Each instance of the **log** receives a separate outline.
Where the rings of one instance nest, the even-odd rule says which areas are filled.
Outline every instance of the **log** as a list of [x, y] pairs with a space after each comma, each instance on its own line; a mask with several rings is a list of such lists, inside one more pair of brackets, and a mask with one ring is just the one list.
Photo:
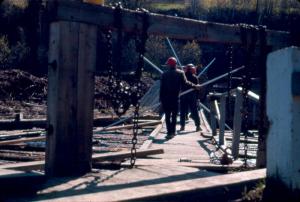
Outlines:
[[[171, 38], [190, 40], [197, 40], [203, 42], [227, 43], [241, 44], [240, 27], [237, 25], [233, 25], [202, 21], [184, 18], [151, 13], [149, 13], [149, 22], [148, 35], [156, 35], [167, 36]], [[57, 1], [56, 5], [52, 6], [53, 21], [67, 21], [78, 22], [96, 25], [105, 29], [114, 29], [114, 8], [103, 6], [99, 6], [75, 2], [63, 1]], [[123, 31], [129, 32], [142, 33], [143, 14], [142, 12], [125, 9], [122, 9], [122, 27]], [[282, 31], [267, 30], [266, 33], [267, 45], [278, 47], [286, 47], [290, 45], [290, 33]], [[257, 30], [257, 35], [259, 38], [259, 33]]]

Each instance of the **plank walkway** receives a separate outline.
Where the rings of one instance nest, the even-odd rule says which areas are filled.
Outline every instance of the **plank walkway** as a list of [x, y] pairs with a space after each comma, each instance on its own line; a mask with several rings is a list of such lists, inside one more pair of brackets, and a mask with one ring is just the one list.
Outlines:
[[[139, 201], [150, 200], [150, 201], [179, 200], [179, 196], [186, 198], [191, 196], [198, 197], [197, 193], [205, 191], [205, 195], [213, 194], [215, 190], [212, 192], [207, 190], [219, 189], [218, 191], [222, 190], [224, 186], [236, 185], [242, 182], [252, 182], [264, 178], [265, 174], [265, 170], [261, 170], [232, 174], [223, 175], [215, 172], [210, 172], [201, 168], [207, 166], [217, 166], [211, 164], [209, 158], [210, 151], [216, 149], [209, 142], [207, 138], [202, 137], [199, 132], [195, 132], [195, 128], [191, 120], [186, 126], [186, 131], [178, 133], [175, 137], [169, 140], [165, 140], [166, 132], [165, 125], [150, 146], [151, 149], [161, 148], [164, 149], [164, 154], [154, 155], [146, 159], [137, 159], [136, 167], [132, 169], [126, 168], [127, 161], [121, 170], [93, 170], [93, 172], [79, 178], [60, 178], [48, 180], [43, 186], [36, 196], [27, 198], [24, 200], [43, 201], [121, 201], [135, 200]], [[200, 198], [193, 198], [196, 200]]]

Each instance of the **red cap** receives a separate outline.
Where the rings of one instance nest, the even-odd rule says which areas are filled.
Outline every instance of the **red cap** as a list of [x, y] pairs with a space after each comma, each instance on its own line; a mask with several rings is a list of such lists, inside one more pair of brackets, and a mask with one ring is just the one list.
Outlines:
[[190, 64], [186, 65], [186, 71], [192, 73], [192, 74], [196, 74], [196, 68], [193, 64]]
[[170, 66], [171, 67], [176, 67], [177, 62], [176, 58], [172, 57], [169, 57], [166, 63], [166, 65]]

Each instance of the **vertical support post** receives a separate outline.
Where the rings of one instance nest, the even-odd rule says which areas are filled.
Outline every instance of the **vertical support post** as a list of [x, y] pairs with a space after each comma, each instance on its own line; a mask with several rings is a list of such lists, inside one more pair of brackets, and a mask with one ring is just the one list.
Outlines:
[[276, 195], [284, 193], [285, 198], [289, 201], [300, 201], [300, 171], [299, 173], [300, 164], [300, 110], [300, 48], [292, 47], [273, 52], [274, 53], [269, 54], [267, 62], [267, 114], [271, 124], [270, 125], [267, 142], [267, 187], [274, 186], [280, 187], [278, 194], [276, 190]]
[[225, 127], [226, 111], [226, 96], [224, 95], [222, 95], [220, 101], [220, 120], [219, 125], [220, 129], [219, 134], [219, 143], [220, 145], [224, 145], [225, 141], [224, 142], [225, 138], [224, 139], [225, 131]]
[[92, 139], [94, 92], [94, 74], [96, 63], [97, 26], [71, 22], [58, 21], [50, 24], [50, 30], [49, 57], [48, 80], [48, 100], [47, 123], [48, 124], [46, 154], [46, 176], [67, 176], [83, 174], [91, 170]]
[[243, 98], [242, 93], [240, 90], [236, 89], [236, 94], [234, 111], [234, 115], [233, 130], [232, 149], [232, 155], [234, 159], [238, 158], [239, 152], [240, 135], [241, 131], [242, 121], [242, 117], [241, 112], [243, 104]]
[[208, 99], [210, 104], [210, 124], [212, 131], [212, 136], [216, 136], [217, 134], [216, 126], [217, 128], [216, 121], [216, 112], [214, 102], [212, 95], [209, 95]]

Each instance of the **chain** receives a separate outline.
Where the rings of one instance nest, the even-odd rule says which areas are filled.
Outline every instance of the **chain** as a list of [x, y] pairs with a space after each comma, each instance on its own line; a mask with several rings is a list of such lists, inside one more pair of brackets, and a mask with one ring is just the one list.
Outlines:
[[247, 161], [248, 149], [247, 140], [248, 142], [249, 124], [249, 111], [248, 107], [249, 103], [248, 93], [251, 87], [251, 76], [254, 68], [254, 64], [252, 59], [257, 39], [257, 28], [253, 26], [241, 24], [243, 25], [240, 26], [241, 30], [241, 39], [242, 43], [245, 53], [245, 61], [246, 59], [245, 66], [245, 71], [243, 76], [242, 77], [242, 86], [243, 90], [242, 92], [244, 99], [242, 113], [243, 121], [244, 125], [243, 130], [245, 140], [244, 147], [244, 166], [246, 167], [248, 166]]
[[110, 100], [115, 113], [119, 116], [123, 115], [127, 111], [130, 106], [130, 90], [129, 86], [124, 83], [120, 78], [121, 65], [122, 59], [122, 45], [123, 41], [122, 26], [122, 5], [119, 3], [117, 3], [114, 12], [114, 26], [117, 30], [117, 41], [116, 46], [117, 44], [116, 52], [115, 63], [113, 63], [113, 50], [112, 33], [110, 30], [105, 32], [106, 40], [106, 47], [108, 51], [107, 63], [108, 69], [108, 74], [109, 80], [108, 84], [110, 92]]
[[232, 45], [228, 47], [228, 51], [227, 54], [228, 52], [229, 62], [228, 72], [227, 83], [227, 108], [226, 110], [230, 116], [231, 113], [231, 105], [230, 107], [231, 101], [231, 91], [230, 93], [232, 86], [232, 74], [231, 72], [233, 68], [233, 47]]
[[140, 102], [139, 101], [142, 96], [142, 85], [141, 80], [142, 72], [144, 68], [144, 63], [143, 56], [146, 50], [145, 49], [146, 42], [148, 37], [147, 32], [149, 26], [148, 19], [148, 13], [146, 10], [142, 10], [143, 12], [143, 24], [142, 33], [141, 37], [136, 37], [135, 43], [136, 45], [136, 51], [138, 52], [138, 56], [137, 69], [136, 69], [134, 81], [135, 85], [135, 90], [136, 94], [132, 94], [132, 103], [135, 107], [135, 110], [133, 120], [133, 135], [132, 140], [131, 157], [130, 162], [132, 168], [135, 165], [136, 157], [136, 149], [137, 139], [139, 127], [138, 123], [139, 115]]

